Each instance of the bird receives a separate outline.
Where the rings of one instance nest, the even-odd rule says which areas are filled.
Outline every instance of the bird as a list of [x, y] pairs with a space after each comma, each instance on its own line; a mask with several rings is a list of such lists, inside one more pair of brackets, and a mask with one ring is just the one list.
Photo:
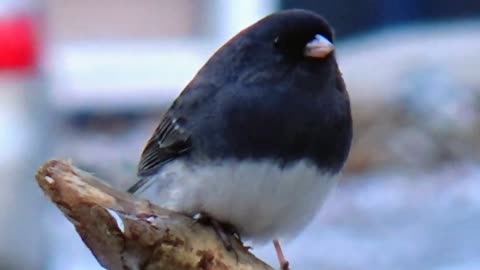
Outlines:
[[311, 10], [291, 9], [272, 13], [241, 31], [217, 50], [186, 86], [166, 112], [143, 150], [138, 167], [138, 180], [128, 191], [133, 194], [144, 196], [164, 207], [193, 216], [203, 215], [211, 219], [218, 229], [230, 227], [237, 235], [254, 243], [273, 241], [281, 264], [287, 265], [278, 240], [287, 241], [296, 237], [311, 221], [319, 210], [348, 158], [352, 139], [352, 120], [349, 97], [344, 80], [336, 60], [333, 29], [323, 17]]

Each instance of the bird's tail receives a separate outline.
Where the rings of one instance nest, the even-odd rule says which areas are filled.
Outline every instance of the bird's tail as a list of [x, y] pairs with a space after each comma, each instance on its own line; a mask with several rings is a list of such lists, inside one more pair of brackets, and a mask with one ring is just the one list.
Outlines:
[[155, 177], [142, 177], [132, 186], [127, 190], [128, 193], [133, 194], [137, 194], [141, 193], [150, 186], [152, 185], [154, 178]]

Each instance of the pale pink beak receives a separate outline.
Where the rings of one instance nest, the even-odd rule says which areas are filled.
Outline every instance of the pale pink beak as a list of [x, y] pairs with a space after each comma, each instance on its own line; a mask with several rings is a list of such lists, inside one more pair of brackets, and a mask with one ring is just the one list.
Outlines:
[[324, 58], [328, 56], [335, 48], [333, 44], [331, 42], [321, 35], [317, 34], [314, 39], [307, 44], [305, 48], [304, 55], [308, 57], [319, 58]]

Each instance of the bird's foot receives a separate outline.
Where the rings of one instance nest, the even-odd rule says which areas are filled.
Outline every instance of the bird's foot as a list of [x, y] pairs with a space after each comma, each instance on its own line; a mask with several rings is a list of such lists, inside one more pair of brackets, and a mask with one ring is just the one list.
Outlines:
[[281, 248], [279, 241], [276, 239], [274, 239], [273, 242], [280, 265], [281, 268], [279, 269], [284, 270], [289, 270], [289, 263], [286, 259]]
[[206, 214], [202, 213], [198, 213], [193, 216], [194, 220], [199, 223], [212, 226], [212, 227], [217, 235], [221, 240], [224, 246], [227, 251], [233, 251], [238, 260], [238, 256], [233, 249], [232, 241], [232, 237], [238, 240], [243, 248], [243, 244], [241, 240], [239, 235], [236, 230], [232, 225], [223, 223], [218, 221]]
[[245, 245], [242, 243], [241, 242], [242, 247], [245, 252], [251, 252], [249, 251], [253, 249], [253, 247], [251, 246]]
[[244, 251], [248, 252], [254, 248], [252, 247], [244, 244], [244, 243], [240, 236], [240, 235], [232, 225], [230, 230], [234, 233], [232, 233], [235, 238], [238, 242]]

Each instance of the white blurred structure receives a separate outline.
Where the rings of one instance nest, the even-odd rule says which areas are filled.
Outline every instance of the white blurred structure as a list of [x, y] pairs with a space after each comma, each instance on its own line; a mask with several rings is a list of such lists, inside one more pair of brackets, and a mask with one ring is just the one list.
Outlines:
[[[51, 82], [50, 94], [54, 105], [61, 110], [110, 110], [114, 111], [141, 108], [145, 109], [159, 107], [173, 100], [215, 50], [236, 33], [268, 14], [276, 10], [277, 0], [253, 1], [231, 1], [211, 0], [199, 2], [206, 4], [202, 7], [204, 14], [183, 12], [180, 16], [198, 16], [189, 20], [200, 20], [210, 29], [203, 29], [191, 25], [181, 28], [185, 33], [177, 38], [171, 38], [169, 32], [158, 31], [149, 37], [145, 34], [142, 38], [128, 39], [131, 34], [116, 30], [113, 38], [95, 38], [98, 33], [92, 38], [79, 41], [72, 34], [66, 35], [60, 30], [58, 41], [50, 45], [48, 61], [46, 65]], [[174, 11], [186, 6], [189, 1], [179, 1], [177, 9], [173, 10], [172, 16], [178, 16]], [[195, 31], [204, 32], [202, 36]], [[120, 42], [115, 36], [121, 36]], [[55, 3], [60, 1], [49, 0]], [[175, 18], [180, 22], [181, 18]]]

